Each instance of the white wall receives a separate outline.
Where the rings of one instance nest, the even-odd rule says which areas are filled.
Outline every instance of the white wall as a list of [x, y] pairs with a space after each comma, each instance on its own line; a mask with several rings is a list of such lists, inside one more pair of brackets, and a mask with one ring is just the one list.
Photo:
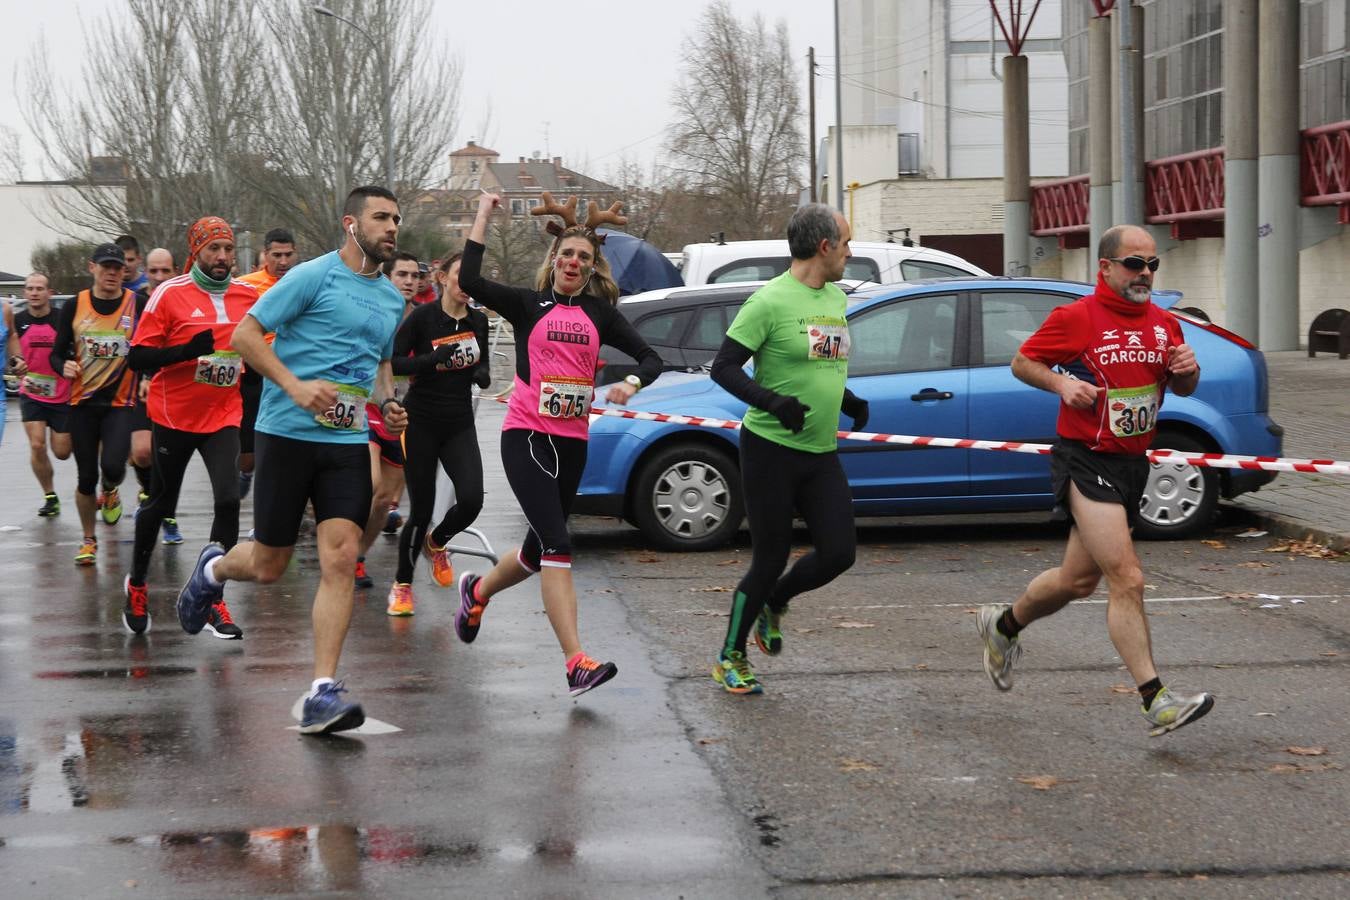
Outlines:
[[[74, 239], [92, 241], [110, 240], [113, 235], [75, 224], [71, 220], [72, 208], [78, 220], [80, 211], [88, 209], [78, 192], [71, 186], [46, 184], [9, 184], [0, 187], [0, 270], [26, 276], [31, 270], [31, 254], [36, 247]], [[99, 188], [121, 204], [125, 204], [125, 189], [120, 187]]]
[[922, 179], [898, 179], [867, 184], [855, 191], [853, 199], [853, 228], [855, 239], [862, 241], [886, 241], [886, 229], [907, 226], [912, 228], [914, 235], [990, 233], [1001, 231], [1002, 181], [998, 179], [932, 180]]

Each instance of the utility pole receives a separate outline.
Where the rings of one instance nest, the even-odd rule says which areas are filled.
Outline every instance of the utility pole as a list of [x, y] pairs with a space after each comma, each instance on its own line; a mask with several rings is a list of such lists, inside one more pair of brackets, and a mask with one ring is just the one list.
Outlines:
[[815, 79], [816, 69], [814, 47], [808, 47], [808, 81], [809, 103], [809, 198], [811, 203], [817, 202], [816, 143], [816, 120]]
[[835, 170], [831, 175], [831, 183], [835, 185], [836, 208], [842, 215], [843, 209], [843, 146], [842, 79], [841, 30], [839, 0], [834, 0], [835, 87], [836, 121], [836, 132], [834, 141], [836, 165]]
[[1135, 45], [1133, 0], [1123, 0], [1114, 7], [1119, 20], [1118, 43], [1120, 112], [1119, 137], [1121, 160], [1122, 203], [1116, 212], [1119, 222], [1143, 226], [1138, 183], [1140, 164], [1138, 149], [1138, 133], [1136, 83], [1138, 60]]

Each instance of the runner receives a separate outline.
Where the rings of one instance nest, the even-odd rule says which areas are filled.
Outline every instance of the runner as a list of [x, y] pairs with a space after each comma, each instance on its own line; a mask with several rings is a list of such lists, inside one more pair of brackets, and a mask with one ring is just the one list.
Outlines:
[[[357, 728], [365, 720], [361, 705], [343, 698], [344, 686], [334, 679], [353, 606], [352, 572], [371, 501], [365, 406], [373, 384], [390, 431], [401, 432], [407, 416], [389, 395], [393, 390], [389, 360], [404, 301], [379, 269], [394, 254], [400, 216], [396, 197], [382, 186], [354, 188], [344, 204], [342, 226], [348, 237], [340, 249], [296, 267], [261, 299], [237, 327], [232, 342], [247, 363], [267, 378], [256, 427], [257, 459], [254, 499], [255, 539], [228, 550], [213, 542], [204, 548], [178, 599], [179, 622], [190, 635], [202, 630], [227, 581], [274, 582], [283, 575], [290, 560], [305, 507], [314, 502], [321, 577], [312, 612], [314, 632], [314, 680], [304, 702], [300, 730], [309, 735]], [[275, 331], [275, 343], [269, 347], [263, 335]]]
[[[365, 556], [382, 531], [388, 531], [391, 503], [395, 511], [404, 485], [404, 452], [400, 436], [389, 433], [380, 420], [378, 407], [367, 403], [368, 435], [373, 496], [370, 513], [364, 527], [354, 575], [355, 588], [368, 589], [375, 585], [366, 570]], [[382, 269], [405, 300], [404, 317], [411, 308], [418, 262], [415, 255], [400, 250]], [[395, 366], [395, 398], [401, 401], [400, 382], [407, 386], [407, 377], [399, 377]], [[411, 615], [411, 607], [389, 614], [394, 615]]]
[[123, 251], [125, 262], [125, 267], [123, 273], [123, 287], [135, 293], [143, 288], [147, 282], [147, 275], [141, 270], [141, 248], [137, 239], [131, 235], [123, 234], [114, 239], [114, 243], [118, 245]]
[[[239, 386], [242, 364], [238, 353], [229, 347], [233, 331], [258, 298], [254, 288], [230, 278], [236, 252], [232, 230], [223, 219], [204, 216], [187, 231], [188, 273], [164, 283], [156, 292], [138, 322], [129, 357], [133, 370], [151, 374], [147, 406], [153, 426], [153, 470], [150, 494], [137, 513], [132, 568], [124, 582], [123, 622], [128, 631], [138, 635], [151, 629], [146, 576], [162, 518], [175, 509], [186, 470], [194, 453], [200, 454], [212, 485], [215, 508], [210, 540], [228, 549], [238, 543], [239, 505], [237, 473], [238, 437], [242, 406]], [[243, 638], [222, 597], [210, 609], [205, 627], [216, 637], [227, 639]]]
[[598, 352], [602, 343], [618, 348], [639, 360], [638, 374], [610, 387], [606, 399], [622, 405], [661, 373], [661, 359], [614, 308], [618, 293], [594, 227], [605, 222], [624, 224], [617, 205], [601, 214], [593, 204], [585, 225], [575, 224], [576, 199], [561, 207], [545, 192], [544, 205], [531, 212], [559, 215], [568, 227], [559, 229], [544, 265], [540, 268], [534, 289], [508, 287], [485, 279], [481, 273], [488, 222], [501, 197], [483, 193], [457, 278], [461, 291], [506, 318], [513, 326], [517, 348], [516, 375], [501, 438], [501, 454], [507, 478], [530, 526], [523, 545], [507, 555], [482, 578], [467, 572], [459, 579], [460, 607], [455, 616], [456, 633], [466, 644], [476, 639], [485, 607], [494, 595], [540, 572], [543, 604], [564, 656], [569, 693], [576, 696], [602, 684], [618, 673], [614, 662], [598, 662], [583, 652], [577, 630], [577, 600], [571, 573], [572, 557], [566, 523], [584, 466]]
[[[236, 279], [254, 287], [260, 298], [297, 263], [297, 256], [294, 237], [288, 229], [274, 227], [265, 234], [263, 243], [262, 264], [256, 271], [241, 276]], [[239, 492], [241, 500], [248, 495], [252, 482], [254, 467], [254, 428], [263, 386], [263, 378], [251, 369], [246, 369], [242, 378], [243, 414], [241, 422], [239, 468]]]
[[[149, 386], [149, 376], [137, 373], [137, 402], [133, 408], [130, 463], [139, 485], [138, 504], [144, 504], [149, 496], [152, 462], [151, 422], [146, 407], [146, 399]], [[175, 276], [172, 254], [166, 248], [154, 248], [145, 258], [145, 283], [136, 293], [136, 319], [138, 323], [154, 291], [162, 284]], [[164, 532], [163, 541], [167, 546], [184, 543], [173, 509], [169, 509], [164, 514], [162, 527]]]
[[1031, 624], [1094, 592], [1104, 574], [1108, 584], [1107, 629], [1114, 646], [1137, 685], [1151, 736], [1159, 736], [1207, 715], [1214, 703], [1211, 694], [1177, 695], [1164, 687], [1156, 671], [1143, 595], [1144, 579], [1131, 537], [1149, 467], [1146, 457], [1165, 390], [1188, 397], [1198, 385], [1200, 370], [1175, 318], [1151, 303], [1152, 278], [1159, 265], [1155, 241], [1145, 229], [1120, 224], [1103, 233], [1098, 247], [1099, 271], [1096, 292], [1076, 302], [1057, 307], [1022, 347], [1012, 363], [1013, 375], [1028, 384], [1059, 395], [1058, 439], [1052, 450], [1051, 473], [1059, 513], [1066, 513], [1072, 525], [1062, 564], [1035, 577], [1014, 604], [981, 606], [976, 623], [984, 645], [983, 667], [999, 691], [1012, 689], [1012, 666], [1021, 654], [1020, 632]]
[[[482, 461], [475, 426], [471, 384], [486, 388], [490, 382], [490, 361], [488, 357], [488, 320], [482, 312], [468, 308], [469, 297], [458, 287], [461, 254], [455, 253], [442, 262], [433, 275], [440, 289], [441, 302], [418, 307], [405, 320], [395, 337], [393, 367], [395, 374], [413, 375], [415, 379], [405, 400], [409, 424], [403, 435], [406, 478], [411, 506], [409, 520], [400, 537], [398, 567], [388, 600], [388, 615], [413, 615], [415, 601], [411, 585], [418, 555], [424, 551], [432, 561], [432, 579], [443, 588], [454, 584], [454, 573], [446, 546], [454, 535], [471, 525], [482, 510], [484, 489]], [[455, 501], [434, 530], [428, 532], [435, 502], [438, 463], [454, 485]]]
[[[772, 656], [782, 652], [781, 620], [792, 597], [825, 586], [853, 565], [856, 549], [852, 496], [838, 456], [836, 435], [841, 409], [852, 418], [854, 431], [865, 427], [869, 406], [846, 388], [850, 344], [843, 292], [833, 283], [842, 277], [850, 251], [851, 229], [846, 219], [822, 203], [798, 207], [789, 220], [787, 234], [792, 259], [789, 270], [756, 291], [739, 311], [712, 366], [711, 378], [733, 395], [749, 404], [740, 433], [741, 470], [753, 552], [751, 565], [734, 594], [727, 634], [712, 676], [728, 693], [745, 694], [763, 692], [744, 652], [752, 627], [760, 649]], [[814, 547], [784, 572], [791, 549], [794, 509], [806, 521]], [[754, 356], [754, 380], [741, 368]]]
[[[57, 315], [57, 333], [50, 356], [51, 367], [71, 380], [69, 426], [78, 475], [76, 504], [85, 537], [74, 559], [78, 565], [94, 565], [97, 554], [97, 538], [94, 532], [95, 517], [100, 511], [105, 524], [115, 524], [123, 515], [119, 487], [124, 478], [130, 449], [131, 408], [135, 399], [135, 376], [126, 363], [134, 326], [135, 294], [123, 287], [124, 254], [117, 244], [100, 244], [94, 249], [89, 265], [94, 284], [66, 304]], [[96, 501], [94, 490], [101, 484], [101, 491]]]
[[24, 286], [25, 310], [16, 314], [6, 304], [5, 322], [9, 334], [7, 345], [13, 372], [22, 378], [19, 392], [21, 417], [30, 448], [30, 466], [44, 494], [44, 502], [37, 514], [41, 517], [54, 517], [60, 514], [60, 502], [54, 488], [52, 463], [47, 454], [49, 431], [51, 452], [59, 460], [69, 459], [72, 449], [68, 423], [70, 382], [52, 367], [50, 356], [56, 335], [57, 316], [53, 314], [48, 276], [35, 272], [26, 277]]
[[436, 288], [432, 280], [430, 267], [425, 263], [418, 262], [415, 284], [415, 293], [411, 302], [416, 306], [434, 303], [438, 298]]

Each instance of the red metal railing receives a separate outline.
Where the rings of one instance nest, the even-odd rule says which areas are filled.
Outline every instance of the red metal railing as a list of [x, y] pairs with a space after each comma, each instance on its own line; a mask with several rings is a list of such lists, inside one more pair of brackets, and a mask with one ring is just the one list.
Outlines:
[[1304, 206], [1339, 205], [1339, 218], [1342, 224], [1350, 223], [1350, 120], [1308, 129], [1301, 134], [1301, 201]]
[[1221, 220], [1224, 215], [1224, 148], [1218, 147], [1146, 162], [1145, 211], [1147, 221], [1154, 224], [1198, 220]]
[[1054, 236], [1088, 231], [1089, 217], [1089, 176], [1085, 175], [1036, 184], [1032, 188], [1031, 231], [1036, 236]]

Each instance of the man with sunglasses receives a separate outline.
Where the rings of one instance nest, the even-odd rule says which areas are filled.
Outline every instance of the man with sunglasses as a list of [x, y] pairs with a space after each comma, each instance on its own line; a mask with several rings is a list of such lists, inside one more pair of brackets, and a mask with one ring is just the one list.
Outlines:
[[1058, 394], [1061, 401], [1050, 467], [1058, 514], [1067, 515], [1072, 526], [1062, 564], [1037, 576], [1013, 605], [983, 605], [976, 624], [984, 645], [984, 669], [999, 690], [1012, 687], [1011, 668], [1021, 652], [1019, 632], [1034, 621], [1057, 612], [1073, 600], [1092, 595], [1104, 575], [1108, 586], [1107, 627], [1113, 644], [1137, 684], [1151, 736], [1159, 736], [1203, 717], [1214, 705], [1210, 694], [1179, 695], [1164, 687], [1155, 668], [1143, 598], [1143, 574], [1130, 537], [1149, 469], [1146, 457], [1165, 389], [1184, 397], [1195, 391], [1201, 374], [1192, 349], [1184, 343], [1179, 322], [1151, 302], [1153, 276], [1158, 267], [1156, 243], [1145, 229], [1121, 224], [1105, 231], [1098, 246], [1099, 272], [1095, 293], [1055, 309], [1037, 332], [1024, 343], [1011, 365], [1014, 375], [1029, 385]]

